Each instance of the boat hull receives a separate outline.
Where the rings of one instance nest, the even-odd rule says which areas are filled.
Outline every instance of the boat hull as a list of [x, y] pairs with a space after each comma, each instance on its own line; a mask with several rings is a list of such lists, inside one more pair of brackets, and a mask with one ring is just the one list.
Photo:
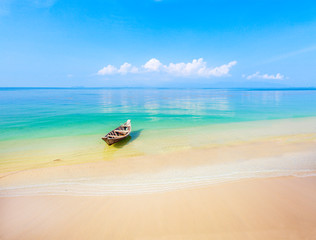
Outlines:
[[119, 139], [115, 139], [103, 137], [102, 139], [109, 145], [111, 145], [120, 141], [126, 138], [128, 135], [124, 137]]
[[129, 120], [127, 120], [127, 122], [121, 125], [107, 134], [106, 133], [105, 137], [102, 137], [102, 141], [103, 140], [109, 145], [111, 145], [120, 141], [126, 138], [130, 134], [131, 130], [131, 121]]

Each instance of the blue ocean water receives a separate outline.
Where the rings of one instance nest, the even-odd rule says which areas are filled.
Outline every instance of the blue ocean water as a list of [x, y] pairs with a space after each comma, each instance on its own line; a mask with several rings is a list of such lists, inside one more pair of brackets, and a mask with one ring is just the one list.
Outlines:
[[127, 120], [131, 118], [134, 130], [178, 128], [221, 123], [303, 117], [316, 116], [316, 90], [300, 89], [266, 90], [238, 89], [126, 89], [108, 89], [70, 88], [66, 89], [52, 88], [0, 88], [0, 141], [16, 139], [25, 139], [96, 134], [104, 134]]

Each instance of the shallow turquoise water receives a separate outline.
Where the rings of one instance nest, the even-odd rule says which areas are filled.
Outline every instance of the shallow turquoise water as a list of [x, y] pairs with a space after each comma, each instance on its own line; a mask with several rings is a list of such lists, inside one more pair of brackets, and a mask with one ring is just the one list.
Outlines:
[[46, 137], [69, 136], [92, 134], [104, 134], [128, 119], [132, 119], [133, 130], [159, 129], [189, 127], [219, 123], [225, 123], [247, 121], [303, 117], [316, 116], [316, 90], [246, 90], [200, 89], [43, 89], [1, 88], [0, 93], [0, 141], [16, 139], [29, 139]]

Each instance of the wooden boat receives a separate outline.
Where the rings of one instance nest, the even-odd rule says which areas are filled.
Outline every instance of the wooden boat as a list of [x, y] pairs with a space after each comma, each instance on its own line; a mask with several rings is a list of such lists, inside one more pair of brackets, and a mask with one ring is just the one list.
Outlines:
[[109, 145], [111, 145], [125, 138], [130, 134], [131, 130], [131, 121], [129, 120], [127, 120], [127, 122], [118, 127], [107, 134], [103, 137], [101, 138]]

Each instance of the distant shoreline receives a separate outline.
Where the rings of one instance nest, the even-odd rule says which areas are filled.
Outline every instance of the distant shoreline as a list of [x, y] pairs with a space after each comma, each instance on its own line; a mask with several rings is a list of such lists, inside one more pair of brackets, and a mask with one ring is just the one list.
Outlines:
[[155, 89], [160, 90], [215, 90], [246, 91], [315, 91], [316, 87], [301, 87], [269, 88], [238, 88], [240, 87], [232, 88], [221, 87], [209, 88], [192, 88], [190, 87], [186, 88], [170, 87], [0, 87], [0, 91], [11, 90], [43, 90], [47, 89], [52, 90], [74, 90], [78, 89], [83, 90], [88, 89], [86, 90], [101, 89], [108, 89], [115, 90], [115, 89], [122, 90], [120, 89], [138, 90], [136, 89], [144, 90], [148, 89], [151, 90]]

